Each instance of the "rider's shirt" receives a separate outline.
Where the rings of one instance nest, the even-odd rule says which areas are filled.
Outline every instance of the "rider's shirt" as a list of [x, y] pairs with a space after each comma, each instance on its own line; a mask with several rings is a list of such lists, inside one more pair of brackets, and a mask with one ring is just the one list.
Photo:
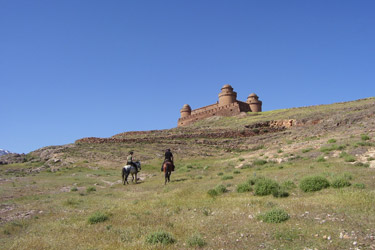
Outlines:
[[128, 155], [130, 156], [127, 156], [127, 161], [128, 163], [132, 162], [132, 155]]
[[166, 160], [170, 160], [170, 162], [173, 156], [173, 154], [169, 151], [168, 150], [165, 154], [165, 158]]

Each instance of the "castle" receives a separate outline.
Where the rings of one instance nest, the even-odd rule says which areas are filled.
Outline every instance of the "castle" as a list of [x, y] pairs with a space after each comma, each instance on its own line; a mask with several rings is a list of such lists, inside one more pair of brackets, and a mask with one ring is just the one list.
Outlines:
[[219, 96], [219, 101], [215, 104], [210, 105], [193, 110], [191, 108], [188, 104], [185, 104], [180, 111], [181, 116], [178, 120], [178, 127], [187, 125], [197, 121], [208, 117], [217, 116], [232, 116], [240, 114], [242, 112], [262, 112], [262, 101], [258, 100], [259, 97], [253, 93], [249, 95], [246, 102], [238, 101], [237, 98], [237, 93], [233, 91], [232, 85], [227, 84], [222, 87]]

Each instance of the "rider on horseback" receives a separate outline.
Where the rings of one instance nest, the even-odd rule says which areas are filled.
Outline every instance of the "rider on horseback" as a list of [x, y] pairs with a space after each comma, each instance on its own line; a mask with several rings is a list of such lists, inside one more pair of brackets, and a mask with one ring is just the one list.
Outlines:
[[171, 162], [172, 164], [172, 171], [174, 171], [175, 165], [174, 167], [173, 159], [173, 155], [170, 149], [166, 149], [164, 162], [163, 163], [161, 169], [162, 172], [163, 170], [163, 166], [165, 162]]
[[134, 153], [133, 151], [129, 151], [129, 155], [127, 157], [127, 165], [129, 165], [134, 166], [138, 173], [137, 165], [136, 165], [134, 161], [133, 163], [133, 153]]

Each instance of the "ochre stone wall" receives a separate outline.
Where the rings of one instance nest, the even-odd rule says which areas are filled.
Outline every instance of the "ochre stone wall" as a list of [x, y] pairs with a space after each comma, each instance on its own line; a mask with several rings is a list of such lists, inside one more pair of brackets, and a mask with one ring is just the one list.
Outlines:
[[185, 104], [181, 110], [181, 118], [178, 119], [178, 126], [185, 126], [197, 121], [210, 117], [215, 116], [232, 116], [240, 114], [242, 112], [260, 112], [262, 103], [255, 94], [251, 94], [248, 98], [246, 102], [243, 102], [236, 100], [237, 94], [230, 85], [224, 85], [219, 94], [219, 99], [218, 103], [192, 110], [188, 104]]

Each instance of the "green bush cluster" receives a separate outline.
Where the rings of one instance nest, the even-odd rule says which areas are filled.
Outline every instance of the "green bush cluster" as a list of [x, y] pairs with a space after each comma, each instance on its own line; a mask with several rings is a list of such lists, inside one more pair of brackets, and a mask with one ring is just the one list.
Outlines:
[[261, 166], [266, 164], [268, 162], [266, 160], [260, 159], [256, 159], [253, 161], [253, 165], [257, 166]]
[[217, 186], [213, 189], [208, 190], [207, 194], [212, 197], [218, 196], [220, 194], [224, 193], [228, 191], [224, 185], [219, 185]]
[[161, 230], [159, 231], [153, 232], [147, 235], [146, 239], [146, 243], [153, 244], [165, 244], [163, 245], [172, 244], [176, 242], [176, 241], [170, 233]]
[[98, 223], [103, 222], [109, 219], [109, 216], [101, 212], [97, 212], [95, 213], [87, 219], [90, 224], [94, 224]]
[[364, 134], [361, 135], [361, 140], [366, 141], [366, 140], [370, 140], [370, 137], [368, 135]]
[[277, 198], [281, 198], [288, 197], [289, 195], [289, 193], [284, 189], [280, 187], [279, 188], [272, 191], [272, 195]]
[[307, 192], [312, 192], [321, 190], [325, 188], [328, 188], [330, 185], [329, 181], [324, 177], [320, 176], [309, 176], [311, 177], [306, 177], [302, 179], [299, 186], [302, 191]]
[[270, 179], [260, 179], [255, 183], [254, 190], [254, 194], [258, 196], [263, 196], [268, 195], [274, 192], [280, 188], [279, 184], [275, 181]]
[[336, 139], [332, 139], [334, 138], [330, 139], [329, 138], [328, 143], [336, 143]]
[[90, 192], [96, 191], [96, 188], [94, 187], [87, 187], [86, 191], [89, 193]]
[[286, 181], [281, 184], [281, 187], [287, 190], [290, 190], [296, 188], [296, 186], [294, 182], [289, 180]]
[[223, 176], [221, 176], [223, 177], [220, 179], [225, 180], [233, 179], [233, 176], [227, 175]]
[[331, 144], [331, 145], [323, 147], [320, 148], [320, 151], [325, 153], [336, 150], [343, 150], [347, 147], [344, 145], [339, 145], [339, 146], [335, 144]]
[[187, 245], [190, 247], [202, 247], [206, 245], [206, 242], [205, 241], [200, 234], [195, 234], [191, 236], [187, 241]]
[[302, 153], [306, 153], [311, 151], [312, 150], [314, 149], [312, 148], [305, 148], [307, 149], [302, 149]]
[[280, 223], [289, 219], [290, 217], [286, 211], [282, 209], [278, 208], [275, 208], [265, 213], [258, 216], [258, 218], [265, 222], [270, 223]]
[[317, 162], [324, 162], [327, 160], [322, 156], [320, 156], [317, 158]]
[[331, 186], [335, 188], [339, 188], [346, 187], [350, 186], [351, 184], [347, 178], [343, 177], [339, 177], [335, 179], [331, 182]]
[[249, 192], [253, 191], [253, 189], [250, 183], [248, 182], [244, 182], [246, 183], [242, 183], [238, 185], [236, 190], [237, 190], [238, 193]]
[[357, 183], [353, 185], [355, 188], [360, 189], [365, 189], [365, 184], [361, 183]]

